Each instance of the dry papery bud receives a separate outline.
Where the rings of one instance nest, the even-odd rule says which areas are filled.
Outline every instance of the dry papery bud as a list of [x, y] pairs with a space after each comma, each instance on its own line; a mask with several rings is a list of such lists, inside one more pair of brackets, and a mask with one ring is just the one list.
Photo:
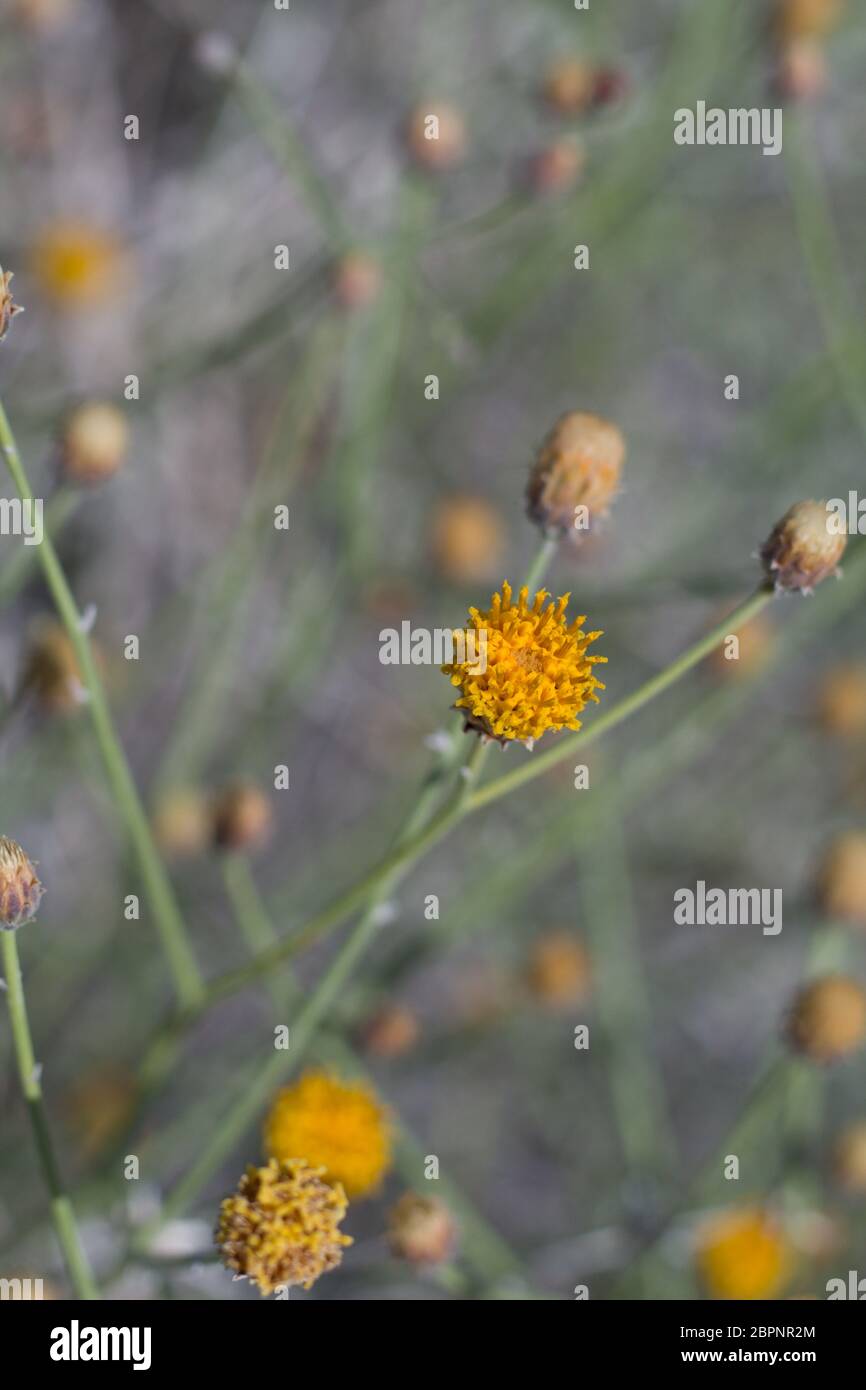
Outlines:
[[447, 1206], [439, 1199], [406, 1192], [388, 1214], [388, 1236], [390, 1247], [395, 1255], [416, 1264], [442, 1264], [452, 1257], [456, 1245], [457, 1233], [455, 1221]]
[[866, 993], [856, 981], [846, 976], [838, 974], [821, 977], [804, 986], [796, 996], [787, 1021], [788, 1040], [796, 1051], [817, 1062], [830, 1062], [848, 1055], [861, 1045], [866, 1035]]
[[16, 842], [4, 836], [0, 836], [0, 930], [15, 930], [33, 918], [37, 912], [43, 892], [43, 888], [27, 855]]
[[498, 572], [503, 554], [505, 533], [500, 515], [486, 499], [465, 495], [455, 495], [442, 500], [433, 514], [431, 542], [434, 559], [440, 572], [448, 579], [457, 583], [485, 580]]
[[63, 427], [61, 442], [61, 468], [66, 478], [75, 483], [93, 485], [104, 481], [114, 475], [123, 464], [128, 450], [129, 433], [127, 421], [122, 411], [111, 404], [99, 402], [89, 402], [81, 405], [71, 412]]
[[847, 1192], [858, 1195], [866, 1194], [866, 1121], [861, 1121], [847, 1128], [838, 1138], [834, 1146], [832, 1161], [834, 1177], [839, 1185]]
[[379, 262], [372, 256], [361, 250], [347, 251], [337, 262], [334, 271], [334, 292], [339, 306], [348, 311], [359, 310], [371, 304], [378, 297], [382, 284], [382, 271]]
[[450, 104], [432, 103], [428, 105], [420, 104], [411, 113], [407, 128], [407, 142], [410, 154], [418, 165], [430, 171], [440, 171], [450, 167], [459, 161], [465, 150], [465, 125], [461, 113]]
[[543, 442], [531, 469], [527, 492], [528, 514], [546, 532], [567, 535], [576, 543], [608, 513], [610, 504], [617, 492], [626, 451], [623, 436], [615, 425], [594, 414], [570, 411], [560, 418]]
[[821, 905], [828, 918], [848, 921], [866, 931], [866, 832], [849, 832], [838, 837], [828, 849], [822, 864], [819, 876]]
[[84, 698], [84, 689], [80, 667], [72, 642], [63, 627], [51, 619], [37, 621], [34, 626], [29, 648], [23, 680], [24, 688], [34, 693], [45, 711], [52, 714], [68, 714], [80, 708]]
[[213, 840], [218, 847], [227, 850], [250, 850], [258, 847], [267, 839], [272, 823], [272, 812], [269, 800], [255, 784], [248, 782], [239, 782], [224, 789], [215, 800], [212, 811]]
[[818, 717], [823, 727], [827, 732], [844, 737], [851, 737], [866, 732], [866, 667], [859, 665], [847, 665], [833, 668], [827, 672], [818, 693], [817, 708]]
[[155, 808], [153, 815], [153, 828], [158, 845], [167, 857], [174, 860], [189, 858], [201, 853], [209, 843], [212, 828], [211, 815], [205, 796], [196, 788], [174, 788], [164, 795]]
[[388, 1004], [379, 1009], [367, 1023], [363, 1030], [363, 1041], [366, 1051], [371, 1055], [383, 1058], [395, 1058], [403, 1055], [415, 1045], [419, 1035], [419, 1027], [416, 1015], [404, 1005]]
[[828, 81], [828, 67], [826, 55], [820, 42], [809, 36], [792, 40], [783, 45], [779, 54], [777, 76], [778, 89], [783, 98], [792, 101], [815, 101], [825, 93]]
[[533, 186], [539, 194], [553, 194], [565, 191], [572, 187], [582, 173], [586, 162], [586, 152], [584, 146], [574, 141], [558, 140], [550, 144], [535, 155], [532, 162], [531, 177]]
[[829, 529], [829, 515], [825, 501], [806, 500], [793, 505], [776, 525], [760, 551], [765, 572], [779, 590], [810, 592], [827, 577], [835, 574], [847, 544], [847, 537], [844, 533], [836, 534]]
[[14, 272], [4, 272], [0, 266], [0, 341], [4, 338], [11, 322], [15, 315], [23, 311], [21, 306], [15, 304], [11, 287]]

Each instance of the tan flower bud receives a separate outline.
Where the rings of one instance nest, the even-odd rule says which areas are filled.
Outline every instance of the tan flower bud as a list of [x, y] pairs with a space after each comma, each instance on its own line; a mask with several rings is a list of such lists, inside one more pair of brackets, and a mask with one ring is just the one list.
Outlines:
[[577, 115], [591, 106], [595, 98], [596, 88], [596, 74], [590, 65], [577, 58], [569, 58], [556, 61], [550, 66], [544, 78], [543, 95], [548, 104], [561, 115]]
[[866, 1121], [860, 1121], [850, 1127], [840, 1135], [834, 1147], [833, 1156], [833, 1170], [836, 1181], [847, 1192], [859, 1195], [866, 1193]]
[[866, 931], [866, 833], [850, 832], [839, 837], [830, 847], [822, 864], [819, 877], [821, 905], [828, 917], [853, 923]]
[[787, 1023], [788, 1040], [795, 1050], [818, 1062], [830, 1062], [851, 1053], [861, 1045], [866, 1035], [866, 993], [858, 982], [839, 974], [821, 977], [804, 986], [796, 996]]
[[63, 428], [61, 446], [61, 466], [65, 476], [72, 482], [86, 484], [97, 484], [114, 475], [124, 462], [128, 449], [129, 429], [123, 412], [109, 403], [89, 402], [76, 408], [68, 417]]
[[225, 789], [215, 801], [212, 814], [213, 838], [218, 847], [229, 850], [250, 850], [258, 847], [267, 839], [272, 823], [272, 812], [270, 802], [260, 789], [252, 783], [240, 782]]
[[4, 272], [0, 266], [0, 341], [4, 338], [11, 322], [15, 315], [23, 311], [21, 306], [15, 304], [11, 287], [14, 272]]
[[825, 502], [808, 500], [793, 505], [776, 525], [760, 552], [765, 572], [779, 589], [809, 592], [831, 574], [835, 574], [847, 544], [847, 537], [844, 533], [836, 534], [829, 529], [829, 516]]
[[33, 865], [21, 847], [4, 835], [0, 840], [0, 930], [14, 930], [35, 917], [44, 889], [35, 873]]
[[817, 711], [820, 722], [827, 732], [844, 737], [857, 735], [866, 731], [866, 667], [857, 665], [835, 667], [827, 672], [818, 694]]
[[532, 993], [542, 1003], [553, 1008], [565, 1007], [583, 999], [588, 991], [590, 979], [590, 962], [586, 949], [580, 941], [565, 931], [548, 932], [534, 944], [527, 967], [527, 982]]
[[[619, 428], [598, 416], [582, 412], [570, 412], [560, 418], [543, 442], [530, 473], [527, 495], [529, 517], [548, 532], [559, 532], [577, 541], [602, 518], [606, 516], [619, 484], [625, 453], [625, 443]], [[578, 507], [585, 509], [587, 525], [577, 513]]]
[[404, 1055], [415, 1045], [419, 1034], [418, 1022], [414, 1013], [404, 1005], [388, 1004], [377, 1011], [363, 1029], [363, 1041], [366, 1051], [375, 1057], [392, 1058]]
[[447, 1206], [437, 1198], [421, 1196], [412, 1192], [406, 1192], [390, 1211], [388, 1219], [388, 1236], [390, 1247], [396, 1256], [418, 1264], [442, 1264], [453, 1256], [457, 1238], [456, 1224]]
[[337, 301], [342, 308], [348, 311], [356, 310], [366, 307], [378, 297], [382, 283], [382, 272], [379, 262], [367, 253], [359, 250], [353, 250], [346, 253], [336, 264], [334, 275], [334, 291]]
[[153, 828], [158, 845], [167, 857], [175, 860], [193, 857], [201, 852], [208, 844], [211, 832], [211, 818], [205, 797], [197, 789], [181, 787], [173, 789], [162, 798], [156, 807], [153, 816]]
[[416, 163], [423, 168], [436, 172], [451, 167], [461, 159], [465, 148], [465, 127], [462, 115], [451, 105], [438, 103], [430, 106], [419, 105], [412, 112], [408, 123], [407, 140], [409, 151]]
[[438, 569], [449, 580], [459, 583], [484, 580], [498, 573], [504, 548], [504, 528], [498, 512], [487, 500], [466, 495], [455, 495], [440, 502], [433, 515], [431, 541], [433, 556]]

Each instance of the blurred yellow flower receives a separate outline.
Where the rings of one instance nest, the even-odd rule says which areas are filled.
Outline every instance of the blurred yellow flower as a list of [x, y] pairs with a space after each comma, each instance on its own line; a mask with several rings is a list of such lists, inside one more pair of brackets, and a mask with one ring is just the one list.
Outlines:
[[711, 1298], [753, 1300], [775, 1298], [788, 1280], [792, 1263], [792, 1249], [778, 1223], [762, 1210], [745, 1208], [726, 1213], [707, 1224], [699, 1234], [696, 1260], [698, 1271]]
[[56, 220], [40, 232], [35, 239], [31, 250], [30, 261], [32, 273], [46, 297], [61, 309], [76, 309], [98, 305], [109, 299], [120, 286], [124, 256], [121, 245], [117, 238], [98, 227], [82, 220]]
[[550, 1008], [561, 1008], [578, 1002], [586, 996], [590, 981], [590, 963], [588, 953], [582, 942], [567, 931], [551, 931], [539, 938], [533, 945], [526, 973], [530, 991], [539, 1002]]
[[351, 1239], [338, 1229], [348, 1207], [341, 1185], [324, 1183], [321, 1170], [299, 1160], [283, 1163], [272, 1158], [264, 1167], [249, 1166], [240, 1181], [236, 1194], [222, 1201], [215, 1240], [226, 1266], [240, 1276], [248, 1277], [265, 1296], [280, 1287], [302, 1286], [307, 1289], [324, 1273], [341, 1263], [343, 1248], [353, 1243]]
[[454, 495], [439, 502], [433, 517], [431, 535], [433, 554], [438, 568], [445, 577], [457, 583], [491, 579], [499, 569], [503, 548], [504, 530], [500, 514], [485, 499], [466, 495]]
[[520, 589], [517, 605], [512, 604], [512, 587], [505, 581], [486, 612], [470, 607], [469, 615], [476, 634], [474, 654], [468, 641], [465, 660], [457, 660], [441, 668], [461, 691], [455, 707], [467, 713], [467, 726], [501, 741], [519, 740], [531, 743], [549, 730], [581, 728], [578, 715], [588, 701], [599, 702], [595, 690], [605, 688], [593, 675], [593, 664], [607, 661], [603, 656], [587, 656], [587, 647], [602, 634], [582, 632], [583, 615], [568, 624], [565, 615], [569, 594], [547, 604], [548, 591], [539, 590], [530, 609], [527, 588]]
[[266, 1154], [286, 1162], [303, 1159], [322, 1168], [326, 1181], [341, 1184], [350, 1198], [363, 1197], [377, 1188], [391, 1163], [391, 1132], [386, 1112], [371, 1089], [361, 1082], [346, 1083], [325, 1071], [309, 1071], [295, 1084], [279, 1092], [265, 1121], [264, 1140]]

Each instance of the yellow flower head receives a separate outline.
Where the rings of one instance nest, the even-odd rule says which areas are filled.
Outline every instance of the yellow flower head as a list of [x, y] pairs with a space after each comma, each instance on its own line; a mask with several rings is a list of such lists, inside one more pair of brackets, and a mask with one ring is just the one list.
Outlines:
[[364, 1197], [378, 1186], [391, 1161], [391, 1132], [386, 1112], [371, 1089], [362, 1083], [345, 1083], [325, 1071], [309, 1071], [296, 1084], [279, 1091], [265, 1123], [264, 1136], [265, 1152], [287, 1162], [300, 1158], [322, 1167], [326, 1181], [342, 1185], [350, 1198]]
[[777, 1296], [788, 1279], [792, 1262], [791, 1248], [779, 1226], [767, 1213], [759, 1209], [742, 1209], [724, 1214], [708, 1224], [700, 1234], [697, 1255], [697, 1268], [710, 1296], [717, 1299], [771, 1299]]
[[112, 295], [120, 282], [123, 256], [120, 246], [115, 238], [97, 227], [84, 222], [71, 220], [56, 222], [42, 231], [35, 240], [31, 255], [32, 271], [46, 296], [62, 309], [76, 309], [102, 303]]
[[549, 730], [580, 729], [579, 713], [589, 701], [598, 702], [595, 690], [606, 688], [593, 676], [593, 664], [607, 661], [603, 656], [587, 656], [587, 647], [602, 634], [580, 630], [585, 618], [579, 615], [569, 626], [565, 616], [569, 593], [545, 605], [549, 595], [544, 589], [537, 592], [533, 607], [528, 607], [528, 589], [521, 589], [516, 606], [512, 604], [512, 588], [505, 582], [486, 613], [470, 607], [469, 614], [476, 636], [474, 641], [466, 641], [463, 653], [457, 640], [457, 652], [467, 657], [441, 667], [461, 693], [455, 707], [467, 712], [467, 726], [503, 742], [510, 740], [533, 741]]
[[343, 1188], [323, 1182], [321, 1170], [299, 1160], [282, 1164], [273, 1158], [263, 1167], [249, 1166], [240, 1181], [236, 1194], [222, 1201], [215, 1240], [227, 1267], [254, 1282], [264, 1296], [280, 1286], [311, 1286], [320, 1275], [340, 1264], [343, 1248], [353, 1243], [351, 1239], [338, 1229], [348, 1207]]

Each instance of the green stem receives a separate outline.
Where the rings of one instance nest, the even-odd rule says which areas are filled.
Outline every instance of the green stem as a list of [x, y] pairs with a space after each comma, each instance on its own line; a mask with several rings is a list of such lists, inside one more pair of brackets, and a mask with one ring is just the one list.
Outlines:
[[1, 931], [4, 970], [13, 1043], [22, 1090], [28, 1109], [37, 1150], [50, 1196], [51, 1214], [70, 1280], [78, 1298], [91, 1300], [100, 1297], [80, 1240], [73, 1208], [64, 1189], [46, 1117], [40, 1081], [30, 1032], [15, 931]]
[[[88, 707], [111, 789], [134, 849], [180, 1005], [193, 1008], [204, 1000], [204, 985], [186, 936], [185, 928], [167, 875], [152, 838], [149, 823], [113, 722], [89, 641], [82, 629], [81, 617], [52, 542], [47, 534], [38, 548], [40, 561], [46, 581], [74, 650], [88, 697]], [[32, 499], [33, 495], [5, 409], [0, 402], [0, 445], [19, 494], [23, 500]]]
[[299, 930], [241, 967], [217, 977], [207, 987], [204, 1006], [235, 993], [344, 922], [378, 887], [386, 894], [400, 881], [415, 863], [465, 817], [540, 776], [621, 723], [675, 683], [725, 639], [752, 619], [773, 598], [773, 590], [762, 585], [756, 593], [678, 658], [585, 729], [556, 743], [547, 753], [535, 754], [520, 767], [475, 791], [454, 798], [434, 818], [417, 829], [416, 817], [410, 818], [406, 833], [393, 850], [368, 872], [363, 879]]

